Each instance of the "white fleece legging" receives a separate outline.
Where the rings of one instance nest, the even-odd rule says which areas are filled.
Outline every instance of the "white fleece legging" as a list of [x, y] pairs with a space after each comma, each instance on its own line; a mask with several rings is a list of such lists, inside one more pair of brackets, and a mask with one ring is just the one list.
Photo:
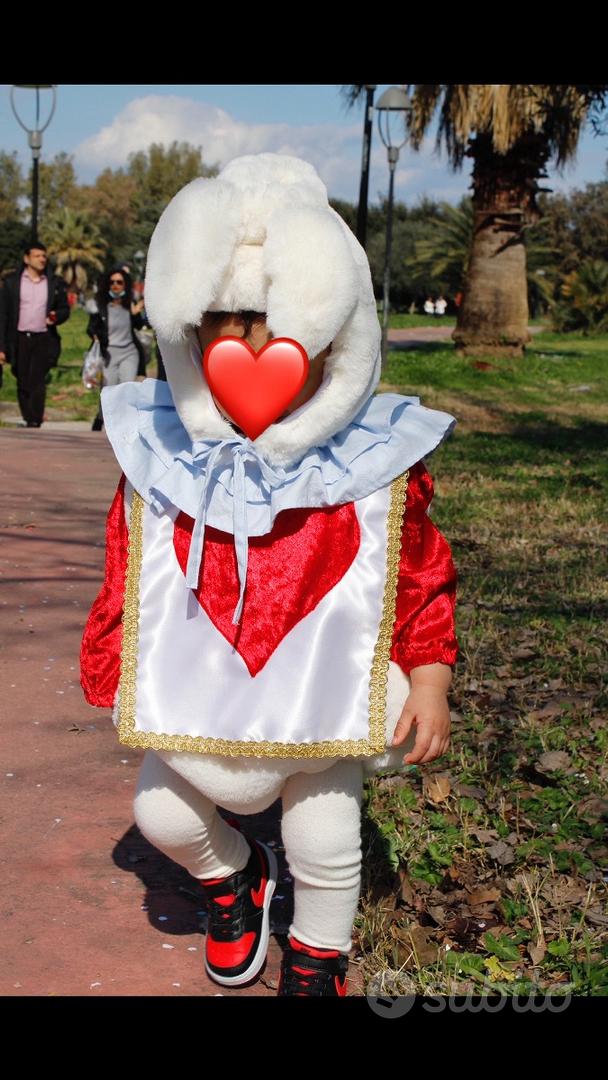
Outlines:
[[308, 945], [347, 952], [352, 948], [351, 934], [360, 892], [362, 764], [349, 758], [322, 769], [322, 763], [307, 762], [307, 771], [293, 773], [294, 762], [277, 759], [269, 765], [248, 758], [223, 764], [203, 755], [147, 751], [141, 767], [134, 804], [135, 820], [142, 834], [156, 847], [199, 879], [222, 877], [244, 868], [249, 858], [249, 847], [243, 835], [224, 821], [210, 795], [223, 795], [216, 803], [237, 814], [259, 813], [281, 796], [283, 807], [281, 830], [287, 860], [294, 884], [294, 916], [289, 932]]

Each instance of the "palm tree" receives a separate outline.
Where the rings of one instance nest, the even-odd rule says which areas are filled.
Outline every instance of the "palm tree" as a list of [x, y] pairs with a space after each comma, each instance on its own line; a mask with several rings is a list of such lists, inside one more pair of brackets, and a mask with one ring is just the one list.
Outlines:
[[[591, 85], [451, 84], [439, 85], [408, 85], [413, 105], [406, 122], [411, 144], [417, 150], [438, 112], [437, 147], [445, 146], [453, 170], [461, 169], [466, 156], [472, 159], [474, 229], [463, 299], [453, 337], [459, 350], [466, 355], [484, 354], [521, 356], [529, 339], [524, 231], [539, 218], [536, 197], [549, 160], [559, 169], [574, 159], [581, 131], [588, 120], [594, 122], [608, 99], [608, 86]], [[348, 103], [352, 105], [364, 90], [361, 84], [342, 88]]]
[[452, 296], [463, 290], [467, 272], [473, 231], [473, 213], [471, 199], [465, 196], [456, 207], [448, 203], [439, 204], [437, 215], [428, 222], [425, 236], [415, 242], [414, 252], [406, 261], [406, 267], [410, 272], [412, 281], [428, 292], [427, 282], [432, 281], [431, 291], [440, 291]]
[[58, 272], [62, 274], [68, 286], [74, 284], [80, 290], [86, 289], [88, 280], [87, 269], [102, 271], [104, 267], [103, 257], [107, 244], [101, 235], [98, 227], [86, 211], [76, 212], [67, 208], [63, 208], [55, 214], [47, 218], [45, 229], [48, 252], [56, 259]]
[[[440, 203], [437, 214], [428, 222], [426, 234], [423, 239], [416, 241], [414, 254], [405, 261], [414, 283], [425, 284], [425, 291], [440, 291], [447, 295], [454, 296], [465, 289], [474, 235], [474, 212], [471, 197], [464, 196], [456, 207], [448, 203]], [[557, 274], [555, 263], [559, 253], [552, 247], [543, 243], [533, 230], [523, 232], [526, 254], [526, 277], [529, 309], [534, 313], [551, 306]], [[427, 283], [432, 282], [430, 290]]]

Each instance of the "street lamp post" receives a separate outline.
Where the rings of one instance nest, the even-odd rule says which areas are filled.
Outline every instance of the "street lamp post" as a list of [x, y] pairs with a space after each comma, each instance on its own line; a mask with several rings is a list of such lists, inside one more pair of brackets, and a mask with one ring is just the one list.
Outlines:
[[[52, 84], [16, 84], [11, 87], [10, 101], [12, 110], [19, 124], [28, 133], [28, 140], [32, 153], [32, 204], [31, 227], [31, 243], [35, 243], [37, 239], [38, 217], [39, 165], [40, 152], [42, 147], [42, 134], [49, 125], [55, 110], [56, 102], [56, 86]], [[22, 120], [19, 115], [15, 103], [15, 89], [34, 89], [36, 93], [36, 119], [34, 129], [30, 129]], [[52, 89], [53, 98], [50, 113], [44, 125], [40, 128], [40, 90]]]
[[[391, 140], [390, 123], [392, 113], [406, 113], [412, 109], [408, 94], [402, 88], [392, 87], [382, 94], [376, 106], [378, 113], [378, 125], [380, 136], [387, 150], [389, 169], [389, 186], [383, 290], [382, 363], [386, 364], [387, 349], [388, 323], [390, 300], [390, 266], [392, 243], [392, 228], [394, 185], [394, 176], [400, 150], [407, 140], [407, 135], [398, 145], [394, 145]], [[382, 120], [383, 116], [385, 120], [386, 134], [382, 130]]]
[[371, 140], [373, 125], [373, 99], [377, 84], [370, 84], [365, 86], [367, 94], [365, 113], [362, 156], [362, 163], [356, 233], [358, 241], [365, 250], [366, 244], [368, 205], [369, 166]]
[[138, 275], [138, 279], [142, 280], [143, 272], [143, 268], [145, 261], [146, 256], [144, 252], [139, 248], [134, 254], [133, 259], [136, 265]]

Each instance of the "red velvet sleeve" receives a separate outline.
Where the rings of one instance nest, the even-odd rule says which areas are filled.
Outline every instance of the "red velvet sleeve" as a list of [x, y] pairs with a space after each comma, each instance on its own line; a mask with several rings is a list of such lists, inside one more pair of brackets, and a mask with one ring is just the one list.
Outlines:
[[407, 675], [413, 667], [439, 662], [453, 666], [458, 656], [458, 644], [455, 634], [455, 607], [457, 574], [448, 543], [429, 517], [427, 511], [434, 493], [433, 482], [422, 462], [418, 462], [410, 471], [403, 525], [397, 595], [396, 614], [390, 658], [398, 664]]
[[104, 583], [93, 605], [86, 624], [81, 645], [81, 683], [86, 700], [92, 705], [102, 707], [112, 707], [118, 686], [120, 671], [120, 657], [122, 638], [122, 624], [128, 545], [128, 533], [125, 516], [124, 497], [125, 477], [123, 474], [107, 517], [106, 530], [106, 554]]

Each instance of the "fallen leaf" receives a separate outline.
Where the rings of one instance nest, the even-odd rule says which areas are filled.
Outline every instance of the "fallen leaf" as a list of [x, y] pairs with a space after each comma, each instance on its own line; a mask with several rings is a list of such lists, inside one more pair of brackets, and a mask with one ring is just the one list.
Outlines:
[[559, 769], [565, 769], [570, 763], [571, 759], [568, 753], [564, 751], [557, 750], [543, 753], [538, 760], [538, 764], [544, 769], [548, 771], [553, 771]]
[[528, 944], [527, 950], [534, 966], [538, 966], [542, 961], [546, 953], [546, 949], [545, 945], [536, 945]]
[[460, 796], [469, 797], [479, 799], [484, 797], [486, 793], [482, 788], [459, 783], [454, 786], [454, 793]]
[[436, 962], [439, 956], [439, 948], [437, 944], [429, 940], [428, 934], [424, 927], [414, 925], [408, 931], [408, 939], [415, 954], [415, 958], [418, 964], [422, 966]]
[[552, 719], [561, 714], [563, 710], [562, 706], [556, 703], [547, 705], [541, 709], [532, 710], [525, 715], [528, 720], [535, 720]]
[[440, 926], [444, 924], [443, 923], [445, 918], [445, 908], [441, 906], [429, 906], [427, 909], [428, 913], [434, 922]]
[[470, 832], [480, 843], [489, 843], [498, 837], [498, 832], [493, 829], [488, 830], [480, 829], [471, 829]]
[[507, 865], [515, 861], [515, 853], [511, 847], [503, 841], [499, 841], [499, 842], [486, 849], [488, 855], [493, 859], [497, 861], [502, 865]]
[[439, 774], [434, 774], [423, 777], [423, 791], [426, 798], [434, 803], [439, 803], [447, 799], [451, 791], [451, 785], [449, 777]]
[[480, 889], [473, 891], [468, 894], [468, 901], [471, 906], [475, 906], [480, 904], [494, 902], [500, 899], [501, 893], [499, 889], [495, 888], [491, 888], [489, 889]]

